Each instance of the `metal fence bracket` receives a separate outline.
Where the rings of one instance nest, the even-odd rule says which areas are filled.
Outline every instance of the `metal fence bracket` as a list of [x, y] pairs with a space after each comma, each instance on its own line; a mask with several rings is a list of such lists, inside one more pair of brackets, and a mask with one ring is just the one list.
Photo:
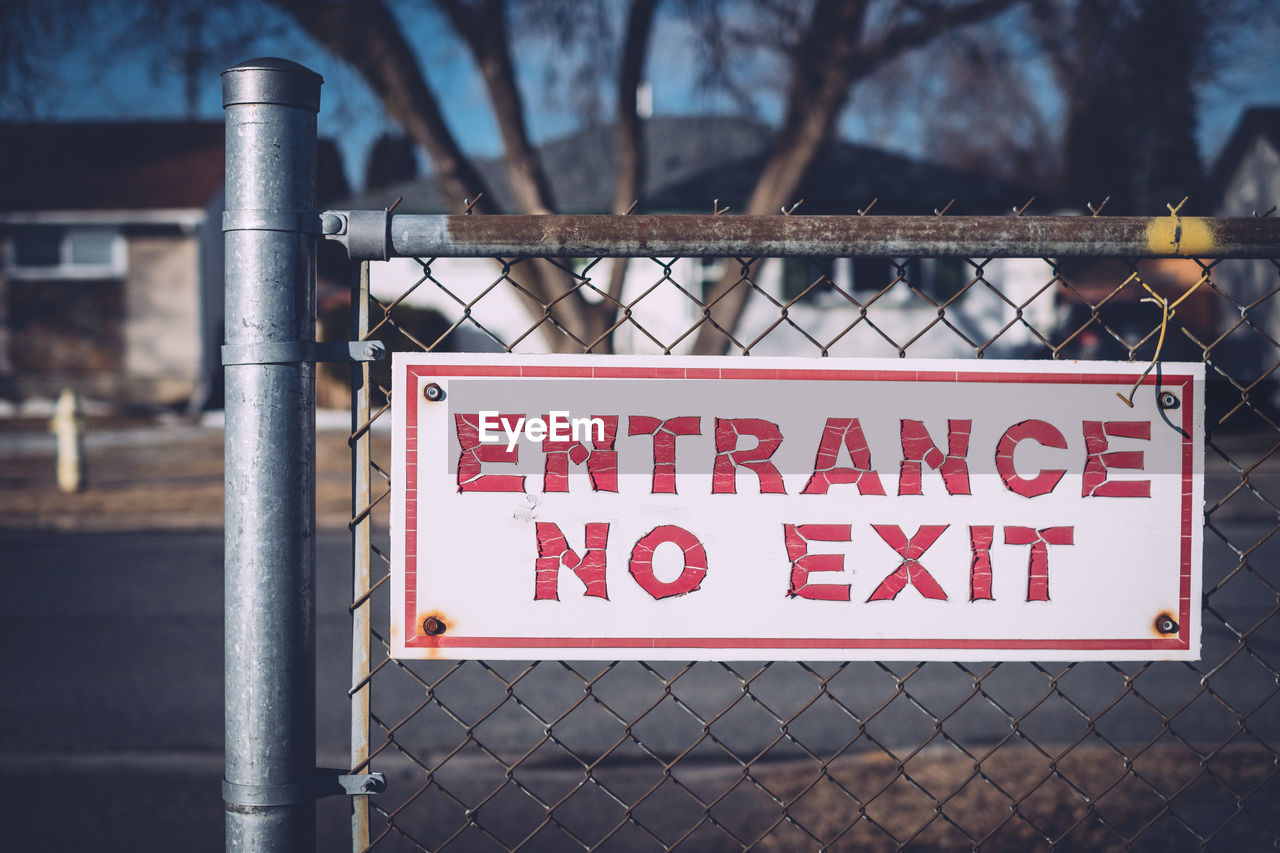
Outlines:
[[224, 211], [222, 218], [222, 232], [245, 230], [250, 231], [274, 231], [304, 234], [321, 234], [322, 224], [320, 218], [314, 213], [299, 211], [265, 210], [249, 209], [249, 210]]
[[392, 255], [392, 243], [390, 229], [390, 209], [376, 210], [325, 211], [320, 216], [321, 232], [325, 239], [338, 242], [347, 249], [351, 261], [377, 260], [388, 260]]
[[346, 774], [340, 770], [319, 770], [313, 779], [301, 782], [274, 786], [242, 785], [223, 780], [223, 799], [226, 804], [240, 806], [283, 806], [311, 801], [332, 796], [358, 796], [382, 793], [387, 789], [385, 775], [381, 773], [359, 774]]
[[233, 345], [227, 344], [222, 347], [222, 362], [223, 366], [258, 364], [275, 364], [378, 361], [386, 358], [387, 352], [385, 345], [378, 340], [348, 342], [259, 342]]

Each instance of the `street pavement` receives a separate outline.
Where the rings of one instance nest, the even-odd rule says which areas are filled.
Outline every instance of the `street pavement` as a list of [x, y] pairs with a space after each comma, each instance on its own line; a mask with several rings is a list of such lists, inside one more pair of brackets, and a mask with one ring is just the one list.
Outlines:
[[[7, 594], [0, 603], [0, 644], [6, 651], [7, 690], [0, 694], [0, 766], [18, 837], [93, 840], [92, 849], [163, 849], [176, 823], [183, 827], [183, 849], [220, 849], [222, 722], [222, 538], [219, 531], [83, 534], [0, 532], [0, 553], [5, 554]], [[345, 532], [324, 532], [319, 535], [318, 728], [321, 763], [343, 765], [347, 749], [349, 653]], [[778, 725], [764, 707], [786, 717], [796, 712], [818, 689], [817, 677], [797, 665], [777, 664], [752, 681], [752, 696], [716, 725], [722, 746], [700, 747], [693, 761], [729, 762], [727, 750], [749, 758], [777, 739]], [[974, 681], [955, 665], [933, 662], [906, 680], [912, 698], [877, 716], [867, 731], [888, 749], [913, 745], [932, 735], [934, 716], [944, 716], [972, 691]], [[1096, 730], [1116, 743], [1143, 742], [1159, 734], [1162, 720], [1152, 707], [1171, 713], [1197, 691], [1200, 672], [1183, 664], [1155, 664], [1134, 681], [1149, 706], [1131, 697], [1102, 715]], [[856, 664], [831, 681], [827, 690], [863, 713], [895, 698], [895, 678], [913, 671], [913, 665]], [[1098, 712], [1123, 693], [1124, 677], [1142, 666], [1094, 663], [1076, 666], [1058, 685], [1078, 707]], [[678, 680], [673, 689], [683, 702], [707, 718], [738, 697], [741, 683], [720, 665], [703, 663]], [[623, 664], [593, 687], [595, 694], [625, 716], [643, 711], [662, 694], [662, 682], [636, 664]], [[824, 701], [789, 725], [790, 734], [818, 755], [832, 755], [854, 736], [854, 725], [834, 703]], [[439, 697], [464, 719], [475, 719], [503, 696], [504, 685], [481, 667], [464, 667], [441, 687]], [[1050, 688], [1047, 676], [1031, 667], [1007, 664], [982, 681], [983, 690], [1014, 715], [1023, 713]], [[543, 664], [517, 685], [521, 701], [552, 716], [582, 694], [582, 683], [556, 664]], [[669, 702], [633, 730], [655, 754], [672, 757], [700, 736], [700, 724]], [[1240, 656], [1212, 681], [1214, 693], [1246, 709], [1274, 690], [1274, 678], [1248, 656]], [[556, 731], [578, 755], [593, 756], [616, 742], [623, 732], [618, 722], [589, 704]], [[1066, 743], [1083, 733], [1088, 721], [1064, 702], [1052, 700], [1020, 721], [1020, 732], [1035, 743]], [[518, 757], [541, 735], [540, 726], [520, 711], [496, 715], [476, 729], [475, 736], [498, 755]], [[993, 743], [1009, 733], [1010, 718], [979, 697], [944, 724], [948, 735], [968, 744]], [[398, 739], [423, 759], [438, 759], [466, 739], [466, 731], [436, 713], [404, 728]], [[1230, 736], [1236, 720], [1218, 700], [1198, 701], [1178, 715], [1175, 729], [1194, 742], [1217, 743]], [[1254, 625], [1276, 606], [1242, 578], [1213, 597], [1214, 610], [1241, 625]], [[377, 681], [376, 710], [393, 722], [423, 701], [421, 691], [410, 678]], [[65, 814], [67, 787], [78, 800], [117, 802], [111, 815], [92, 815], [101, 825], [78, 826], [80, 812]], [[1268, 702], [1249, 719], [1250, 731], [1275, 743], [1280, 731], [1280, 703]], [[1223, 661], [1235, 644], [1218, 619], [1205, 623], [1206, 661]], [[1280, 635], [1273, 622], [1250, 638], [1250, 650], [1273, 665], [1280, 659]], [[1257, 522], [1225, 526], [1233, 540], [1255, 542], [1269, 527]], [[341, 828], [346, 804], [331, 800], [321, 809], [330, 827]], [[135, 832], [138, 820], [156, 827], [157, 847], [145, 847]], [[1277, 565], [1276, 545], [1270, 542], [1254, 557], [1260, 565]], [[434, 681], [448, 664], [416, 663], [415, 671]], [[494, 664], [498, 673], [512, 679], [527, 664]], [[629, 742], [614, 754], [620, 760], [639, 757]], [[578, 663], [574, 669], [593, 676], [603, 665]], [[734, 670], [750, 677], [759, 665], [733, 664]], [[675, 663], [655, 666], [669, 676], [683, 669]], [[775, 757], [794, 758], [799, 753], [784, 746]], [[835, 665], [813, 665], [825, 676]]]
[[[222, 850], [222, 533], [205, 508], [205, 529], [144, 529], [122, 508], [130, 528], [77, 532], [17, 523], [9, 510], [0, 537], [6, 595], [0, 598], [0, 647], [5, 649], [6, 690], [0, 692], [0, 773], [12, 849]], [[829, 679], [826, 690], [863, 716], [888, 704], [865, 728], [872, 741], [893, 752], [930, 738], [940, 717], [945, 734], [965, 744], [993, 743], [1009, 735], [1012, 715], [1023, 738], [1039, 743], [1066, 744], [1089, 731], [1088, 713], [1100, 714], [1092, 730], [1114, 743], [1143, 743], [1162, 734], [1165, 714], [1177, 713], [1172, 728], [1192, 743], [1219, 744], [1239, 730], [1234, 708], [1249, 710], [1248, 732], [1272, 746], [1280, 741], [1280, 702], [1273, 698], [1280, 659], [1280, 619], [1275, 619], [1275, 566], [1280, 565], [1280, 538], [1271, 536], [1277, 521], [1263, 503], [1246, 494], [1218, 511], [1206, 536], [1205, 589], [1214, 589], [1204, 624], [1204, 663], [1176, 664], [1001, 666], [981, 680], [983, 694], [963, 703], [986, 664], [854, 664]], [[737, 771], [732, 755], [783, 761], [804, 755], [780, 735], [775, 716], [794, 717], [787, 733], [820, 757], [839, 753], [857, 732], [848, 714], [826, 698], [802, 710], [837, 665], [741, 664], [697, 664], [670, 687], [679, 702], [665, 701], [632, 728], [654, 754], [671, 758], [699, 739], [702, 726], [685, 708], [709, 718], [742, 694], [741, 676], [752, 678], [750, 696], [716, 723], [717, 743], [705, 741], [689, 755], [690, 766]], [[344, 766], [348, 749], [350, 652], [348, 540], [345, 530], [328, 528], [318, 534], [318, 732], [320, 765]], [[593, 694], [629, 720], [663, 697], [662, 679], [681, 673], [684, 665], [623, 663], [591, 685]], [[623, 739], [612, 760], [621, 766], [643, 756], [618, 721], [588, 701], [555, 729], [565, 746], [588, 759]], [[491, 671], [469, 664], [447, 678], [436, 695], [464, 720], [476, 720], [506, 693], [498, 677], [515, 678], [528, 664], [499, 663]], [[512, 689], [521, 702], [552, 718], [583, 694], [582, 679], [555, 662], [540, 664]], [[472, 733], [487, 748], [508, 761], [523, 754], [544, 732], [530, 715], [511, 706], [478, 725]], [[396, 737], [422, 759], [436, 761], [467, 740], [467, 730], [434, 711], [407, 724]], [[412, 678], [392, 672], [375, 680], [375, 711], [394, 722], [423, 702], [422, 690]], [[321, 849], [348, 849], [347, 803], [337, 798], [320, 804]], [[576, 766], [563, 750], [545, 749], [528, 762], [536, 773], [573, 775]], [[1238, 482], [1238, 474], [1214, 463], [1206, 491], [1216, 500]], [[487, 763], [471, 746], [451, 766], [458, 787], [468, 787], [467, 769]], [[449, 664], [418, 662], [410, 669], [432, 682], [448, 671]], [[417, 786], [402, 760], [386, 759], [394, 783]], [[156, 444], [130, 439], [110, 451], [123, 457], [133, 445], [155, 455]], [[0, 467], [26, 456], [0, 438]], [[1254, 631], [1243, 654], [1227, 624]], [[1255, 485], [1268, 495], [1277, 495], [1278, 478], [1255, 476]], [[587, 679], [603, 671], [603, 663], [570, 664]], [[1249, 547], [1248, 570], [1224, 540]], [[1220, 663], [1206, 692], [1200, 677]], [[1055, 688], [1070, 699], [1039, 701]], [[1125, 695], [1126, 678], [1134, 674], [1135, 694]], [[877, 748], [864, 738], [853, 751]], [[902, 676], [910, 697], [897, 695]]]

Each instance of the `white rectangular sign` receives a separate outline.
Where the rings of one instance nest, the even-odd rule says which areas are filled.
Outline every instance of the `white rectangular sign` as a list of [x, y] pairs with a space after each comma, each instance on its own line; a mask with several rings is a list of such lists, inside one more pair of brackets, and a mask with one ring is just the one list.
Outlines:
[[[392, 639], [395, 656], [438, 658], [823, 659], [1195, 659], [1199, 656], [1203, 464], [1203, 366], [1167, 363], [1143, 378], [1144, 365], [1129, 363], [395, 354], [394, 376]], [[1131, 408], [1123, 399], [1141, 379]]]

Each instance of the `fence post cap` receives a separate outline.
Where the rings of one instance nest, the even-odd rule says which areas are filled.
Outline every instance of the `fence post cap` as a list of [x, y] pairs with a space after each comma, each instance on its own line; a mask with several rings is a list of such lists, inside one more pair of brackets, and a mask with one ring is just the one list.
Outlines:
[[303, 65], [278, 57], [263, 57], [244, 61], [222, 71], [224, 108], [237, 104], [273, 104], [302, 107], [318, 112], [323, 78]]

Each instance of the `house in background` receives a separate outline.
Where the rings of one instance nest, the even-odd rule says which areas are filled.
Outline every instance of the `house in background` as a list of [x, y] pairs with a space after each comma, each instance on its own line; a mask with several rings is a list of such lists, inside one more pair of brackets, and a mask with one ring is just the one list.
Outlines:
[[[937, 304], [948, 300], [978, 275], [964, 259], [830, 259], [766, 260], [752, 280], [760, 291], [749, 303], [736, 334], [745, 345], [770, 330], [750, 351], [757, 354], [817, 355], [825, 347], [832, 355], [897, 356], [902, 345], [910, 356], [972, 355], [973, 348], [938, 319]], [[822, 152], [796, 197], [804, 199], [800, 214], [851, 214], [874, 205], [871, 215], [926, 215], [953, 202], [947, 215], [1005, 215], [1033, 194], [1028, 189], [937, 164], [923, 163], [869, 147], [836, 140]], [[713, 204], [739, 211], [765, 161], [773, 131], [756, 121], [727, 117], [657, 117], [645, 122], [647, 213], [711, 213]], [[501, 269], [489, 260], [437, 259], [425, 270], [417, 261], [403, 259], [372, 265], [373, 294], [389, 302], [407, 291], [429, 271], [431, 279], [413, 289], [406, 303], [439, 310], [451, 323], [469, 314], [442, 347], [463, 350], [494, 349], [518, 339], [533, 323], [516, 290], [505, 283], [493, 288]], [[620, 326], [613, 341], [618, 352], [687, 352], [695, 336], [687, 333], [704, 316], [697, 302], [734, 259], [630, 259], [623, 296], [635, 322]], [[1027, 325], [1052, 327], [1056, 308], [1052, 269], [1041, 260], [993, 260], [982, 268], [984, 280], [999, 288], [1013, 305], [979, 280], [947, 310], [947, 319], [972, 340], [1000, 337], [987, 354], [1020, 354], [1037, 342]], [[614, 183], [613, 130], [597, 126], [545, 144], [539, 153], [561, 213], [607, 213]], [[398, 213], [442, 213], [454, 207], [429, 176], [364, 195], [343, 206], [378, 209], [402, 195]], [[479, 169], [501, 205], [511, 207], [502, 162], [481, 161]], [[602, 291], [608, 288], [613, 260], [575, 270]], [[538, 332], [520, 340], [518, 352], [547, 351], [547, 340]], [[789, 303], [786, 321], [778, 325], [781, 305]], [[1015, 320], [1018, 305], [1025, 304], [1022, 323]], [[1054, 204], [1041, 193], [1037, 208]], [[510, 277], [519, 280], [518, 264]]]
[[1245, 111], [1216, 159], [1213, 169], [1213, 178], [1220, 194], [1217, 214], [1223, 216], [1254, 216], [1263, 214], [1280, 202], [1280, 106], [1251, 108]]
[[[1271, 384], [1275, 385], [1276, 350], [1273, 341], [1280, 337], [1280, 268], [1274, 260], [1225, 260], [1214, 267], [1214, 283], [1239, 307], [1223, 304], [1219, 312], [1217, 334], [1227, 336], [1217, 358], [1231, 377], [1242, 384], [1248, 384], [1260, 377], [1270, 375]], [[1280, 203], [1280, 107], [1256, 107], [1246, 110], [1214, 163], [1212, 178], [1218, 197], [1216, 215], [1234, 217], [1276, 215], [1275, 206]]]
[[0, 127], [0, 346], [0, 396], [12, 399], [55, 396], [61, 388], [70, 386], [84, 395], [123, 405], [185, 405], [209, 379], [207, 340], [214, 294], [205, 281], [221, 281], [221, 222], [225, 130], [220, 122], [174, 122], [7, 124]]
[[[67, 385], [110, 404], [199, 408], [220, 403], [223, 299], [221, 222], [225, 130], [222, 122], [169, 122], [0, 124], [0, 399], [51, 398]], [[1106, 296], [1126, 271], [1101, 264], [1049, 264], [1039, 259], [992, 260], [979, 270], [963, 259], [830, 259], [770, 259], [753, 278], [757, 288], [736, 334], [756, 354], [897, 355], [901, 346], [911, 356], [973, 355], [972, 341], [996, 340], [984, 353], [994, 357], [1047, 354], [1033, 328], [1057, 344], [1089, 320], [1093, 305], [1106, 301], [1105, 320], [1133, 341], [1142, 340], [1154, 322], [1135, 285], [1116, 298]], [[924, 215], [955, 200], [947, 215], [1004, 214], [1032, 193], [1023, 187], [837, 140], [824, 150], [797, 195], [805, 199], [799, 214], [854, 213], [875, 203], [870, 215]], [[658, 117], [645, 122], [648, 163], [645, 196], [649, 212], [710, 212], [713, 204], [740, 208], [766, 158], [771, 129], [746, 119], [718, 117]], [[374, 265], [374, 293], [389, 301], [412, 289], [406, 303], [435, 309], [459, 327], [443, 342], [448, 350], [492, 350], [519, 339], [533, 323], [523, 303], [492, 261], [439, 259], [426, 268], [412, 259]], [[1275, 329], [1280, 328], [1280, 270], [1272, 261], [1224, 260], [1212, 268], [1214, 286], [1240, 307], [1203, 287], [1179, 312], [1179, 321], [1206, 344], [1226, 335], [1212, 350], [1214, 362], [1245, 384], [1273, 370]], [[733, 259], [631, 259], [624, 296], [635, 322], [622, 325], [613, 343], [620, 352], [687, 351], [703, 312], [696, 302]], [[1280, 107], [1247, 110], [1219, 157], [1213, 172], [1220, 216], [1261, 215], [1280, 199]], [[605, 212], [610, 205], [614, 174], [611, 129], [596, 127], [544, 145], [541, 154], [559, 208], [567, 213]], [[378, 208], [403, 195], [402, 212], [440, 213], [451, 207], [431, 178], [398, 184], [350, 201], [336, 146], [321, 139], [318, 154], [320, 207]], [[1162, 293], [1175, 298], [1196, 282], [1201, 269], [1192, 262], [1149, 262], [1142, 274]], [[1068, 357], [1129, 357], [1096, 321], [1061, 351]], [[510, 205], [500, 160], [479, 164], [500, 203]], [[613, 260], [574, 269], [602, 291], [608, 286]], [[515, 348], [531, 352], [548, 349], [543, 335], [526, 335]], [[936, 306], [965, 289], [948, 307], [945, 324], [938, 322]], [[1034, 210], [1055, 210], [1056, 204], [1040, 193]]]
[[[0, 124], [0, 399], [54, 398], [64, 386], [114, 407], [204, 408], [221, 406], [222, 376], [219, 349], [223, 341], [223, 239], [221, 215], [224, 205], [225, 127], [222, 122], [148, 121], [126, 122]], [[319, 140], [317, 190], [322, 201], [349, 194], [338, 150], [331, 140]]]

